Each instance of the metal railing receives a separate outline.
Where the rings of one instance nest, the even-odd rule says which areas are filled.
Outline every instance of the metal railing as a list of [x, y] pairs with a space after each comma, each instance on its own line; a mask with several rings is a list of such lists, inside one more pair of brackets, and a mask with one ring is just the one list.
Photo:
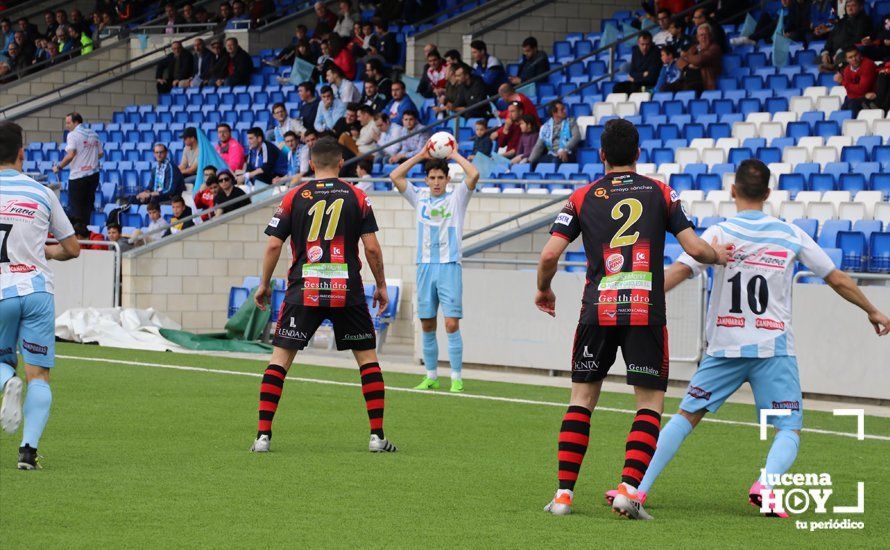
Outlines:
[[[113, 303], [115, 307], [120, 306], [121, 301], [122, 267], [122, 250], [118, 242], [107, 240], [84, 240], [78, 239], [77, 241], [80, 246], [104, 246], [114, 252], [114, 272]], [[59, 244], [58, 239], [47, 239], [46, 244]]]

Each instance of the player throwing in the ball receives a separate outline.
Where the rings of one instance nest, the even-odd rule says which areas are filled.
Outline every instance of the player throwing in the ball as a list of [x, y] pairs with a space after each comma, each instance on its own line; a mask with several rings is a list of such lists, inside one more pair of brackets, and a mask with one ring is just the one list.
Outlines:
[[[438, 345], [436, 337], [438, 308], [441, 303], [445, 321], [452, 381], [451, 392], [463, 392], [463, 384], [461, 376], [463, 348], [459, 322], [462, 317], [462, 274], [461, 269], [463, 224], [468, 204], [479, 178], [479, 173], [475, 166], [453, 149], [447, 158], [431, 158], [429, 142], [420, 152], [402, 164], [389, 175], [398, 192], [416, 209], [417, 233], [416, 279], [418, 311], [423, 333], [423, 355], [427, 375], [416, 389], [438, 389], [440, 385], [437, 375]], [[451, 191], [446, 191], [449, 180], [448, 158], [460, 165], [466, 175], [463, 181], [456, 182]], [[410, 170], [420, 163], [424, 163], [426, 187], [419, 187], [409, 182], [407, 176]]]

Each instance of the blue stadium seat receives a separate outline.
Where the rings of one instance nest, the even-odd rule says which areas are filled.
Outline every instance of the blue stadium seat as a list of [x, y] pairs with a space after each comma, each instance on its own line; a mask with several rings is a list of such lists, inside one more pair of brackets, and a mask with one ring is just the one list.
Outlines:
[[841, 231], [837, 233], [836, 242], [836, 247], [841, 249], [842, 255], [841, 269], [846, 271], [861, 272], [864, 266], [863, 260], [866, 256], [866, 251], [867, 241], [865, 236], [862, 232], [854, 231]]
[[852, 163], [867, 162], [869, 159], [869, 155], [867, 149], [862, 146], [849, 146], [843, 148], [841, 152], [841, 161]]
[[812, 238], [815, 240], [817, 235], [818, 227], [818, 220], [815, 219], [803, 218], [794, 219], [792, 223], [796, 225]]
[[737, 164], [744, 160], [752, 158], [754, 156], [752, 150], [747, 147], [742, 147], [740, 148], [731, 148], [729, 152], [728, 160], [730, 163]]
[[756, 154], [758, 159], [767, 164], [781, 162], [782, 158], [782, 152], [779, 148], [773, 147], [762, 147], [757, 149]]
[[818, 244], [824, 248], [833, 247], [836, 245], [838, 232], [843, 231], [850, 231], [851, 227], [851, 222], [848, 220], [826, 220], [823, 225], [818, 238]]
[[836, 178], [835, 174], [829, 173], [814, 173], [809, 176], [809, 189], [822, 192], [836, 190]]
[[862, 232], [866, 237], [866, 239], [870, 239], [871, 234], [876, 232], [880, 233], [882, 230], [882, 222], [878, 220], [867, 220], [863, 219], [855, 222], [853, 226], [853, 231]]
[[857, 192], [865, 190], [867, 187], [867, 179], [864, 174], [856, 172], [857, 173], [845, 173], [841, 174], [838, 180], [838, 186], [840, 190], [848, 191], [854, 196]]
[[890, 273], [890, 232], [875, 232], [870, 235], [869, 244], [870, 256], [869, 271], [879, 273]]
[[826, 139], [830, 137], [840, 135], [841, 131], [840, 125], [834, 121], [820, 121], [816, 122], [815, 131], [815, 136], [820, 136]]
[[806, 179], [804, 175], [799, 173], [780, 174], [778, 185], [780, 190], [787, 190], [789, 193], [792, 199], [796, 196], [798, 192], [806, 190]]
[[230, 289], [228, 303], [228, 318], [231, 318], [247, 300], [249, 296], [249, 289], [242, 287], [231, 287]]
[[687, 173], [675, 173], [670, 176], [669, 184], [672, 189], [678, 192], [695, 189], [695, 180], [693, 176]]
[[873, 173], [870, 179], [870, 186], [873, 191], [882, 191], [884, 200], [890, 200], [890, 173]]

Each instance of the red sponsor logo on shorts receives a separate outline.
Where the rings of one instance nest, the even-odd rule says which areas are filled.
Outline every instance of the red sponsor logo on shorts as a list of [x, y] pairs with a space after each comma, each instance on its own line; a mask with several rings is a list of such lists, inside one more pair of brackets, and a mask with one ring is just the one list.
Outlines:
[[25, 264], [12, 264], [8, 267], [11, 273], [26, 273], [31, 272], [36, 270], [36, 266]]
[[745, 327], [745, 317], [727, 316], [718, 316], [716, 321], [717, 326], [734, 327], [741, 328]]
[[755, 326], [757, 329], [778, 330], [784, 330], [785, 326], [784, 322], [772, 319], [766, 318], [757, 318], [755, 321]]

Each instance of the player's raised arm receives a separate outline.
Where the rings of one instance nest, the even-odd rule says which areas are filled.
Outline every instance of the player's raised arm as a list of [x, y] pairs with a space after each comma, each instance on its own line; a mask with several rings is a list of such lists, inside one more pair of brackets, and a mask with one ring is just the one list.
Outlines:
[[569, 241], [565, 238], [553, 235], [549, 240], [542, 251], [539, 261], [537, 279], [537, 293], [535, 299], [535, 303], [538, 309], [550, 315], [555, 317], [555, 306], [556, 298], [551, 286], [551, 282], [557, 271], [559, 259], [569, 245]]
[[464, 170], [465, 176], [465, 182], [470, 191], [474, 191], [479, 179], [480, 174], [476, 166], [464, 157], [455, 149], [450, 158], [452, 160], [456, 162]]
[[731, 246], [724, 244], [718, 244], [715, 238], [710, 245], [704, 240], [698, 236], [692, 228], [687, 228], [680, 232], [676, 236], [678, 241], [684, 251], [697, 261], [703, 264], [709, 264], [726, 265], [730, 256]]
[[876, 334], [883, 336], [890, 333], [890, 319], [873, 305], [864, 294], [852, 278], [846, 273], [838, 269], [833, 269], [825, 279], [826, 283], [838, 294], [849, 302], [855, 305], [867, 313], [869, 321], [874, 327]]
[[414, 166], [430, 158], [425, 145], [419, 152], [401, 164], [394, 170], [390, 174], [390, 179], [399, 192], [403, 193], [407, 187], [408, 183], [407, 175]]
[[49, 244], [45, 245], [45, 257], [50, 260], [64, 261], [76, 258], [79, 256], [81, 249], [76, 236], [73, 235], [61, 240], [58, 244]]
[[275, 268], [279, 260], [284, 241], [276, 236], [269, 236], [263, 260], [263, 265], [262, 274], [258, 288], [254, 298], [256, 305], [260, 310], [265, 311], [268, 302], [271, 296], [271, 279]]
[[388, 305], [388, 297], [382, 251], [381, 247], [375, 233], [364, 233], [361, 237], [364, 248], [366, 260], [371, 270], [375, 280], [376, 289], [374, 295], [374, 305], [378, 307], [378, 311], [382, 312], [385, 311]]

